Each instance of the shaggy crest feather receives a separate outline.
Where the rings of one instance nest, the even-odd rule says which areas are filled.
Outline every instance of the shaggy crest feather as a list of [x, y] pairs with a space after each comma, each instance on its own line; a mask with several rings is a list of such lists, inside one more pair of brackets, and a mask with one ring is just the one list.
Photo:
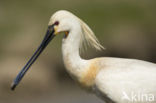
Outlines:
[[81, 43], [80, 50], [82, 48], [86, 48], [87, 46], [87, 45], [92, 47], [98, 50], [101, 50], [105, 48], [100, 44], [100, 43], [96, 37], [93, 32], [86, 23], [85, 23], [80, 19], [78, 17], [78, 19], [80, 22], [82, 29], [82, 34]]

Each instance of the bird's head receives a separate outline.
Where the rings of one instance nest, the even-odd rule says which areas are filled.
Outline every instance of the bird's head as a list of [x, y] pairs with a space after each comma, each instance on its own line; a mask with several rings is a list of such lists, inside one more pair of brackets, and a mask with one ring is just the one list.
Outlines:
[[[87, 46], [86, 45], [87, 44], [92, 47], [98, 50], [104, 49], [102, 45], [100, 44], [98, 40], [94, 34], [94, 33], [86, 23], [84, 22], [79, 18], [72, 13], [68, 11], [64, 10], [60, 10], [56, 12], [52, 15], [48, 24], [49, 27], [52, 27], [53, 31], [54, 29], [54, 34], [52, 35], [56, 35], [55, 36], [59, 34], [63, 33], [65, 38], [67, 38], [72, 30], [75, 33], [71, 33], [73, 34], [69, 36], [73, 39], [77, 38], [76, 39], [80, 38], [80, 50], [83, 46]], [[78, 34], [80, 35], [75, 35]], [[82, 44], [86, 44], [84, 45]]]
[[65, 38], [66, 38], [71, 30], [76, 27], [77, 29], [80, 28], [80, 24], [79, 21], [76, 16], [69, 12], [65, 10], [60, 10], [58, 11], [52, 15], [48, 24], [48, 27], [52, 27], [50, 26], [54, 25], [53, 27], [54, 31], [54, 35], [57, 35], [63, 33]]

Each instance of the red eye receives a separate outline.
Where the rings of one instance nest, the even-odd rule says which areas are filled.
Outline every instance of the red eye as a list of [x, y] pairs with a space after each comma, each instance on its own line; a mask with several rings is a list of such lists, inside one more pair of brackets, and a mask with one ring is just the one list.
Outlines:
[[57, 20], [54, 24], [54, 25], [58, 25], [59, 23]]

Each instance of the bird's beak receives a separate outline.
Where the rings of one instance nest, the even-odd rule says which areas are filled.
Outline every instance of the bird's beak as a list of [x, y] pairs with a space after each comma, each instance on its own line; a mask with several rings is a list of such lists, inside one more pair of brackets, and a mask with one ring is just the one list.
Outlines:
[[14, 90], [15, 88], [19, 83], [22, 79], [25, 74], [29, 69], [31, 66], [39, 56], [49, 43], [55, 36], [54, 32], [55, 32], [54, 28], [55, 24], [52, 24], [54, 25], [48, 26], [48, 29], [44, 38], [40, 45], [33, 55], [27, 63], [19, 73], [13, 82], [11, 86], [11, 90]]

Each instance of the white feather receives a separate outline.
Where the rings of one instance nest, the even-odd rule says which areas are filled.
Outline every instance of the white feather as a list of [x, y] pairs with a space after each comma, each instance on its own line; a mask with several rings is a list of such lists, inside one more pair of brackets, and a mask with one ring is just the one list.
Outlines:
[[[102, 58], [101, 61], [101, 69], [97, 75], [95, 82], [95, 84], [99, 91], [106, 94], [113, 100], [118, 103], [156, 103], [156, 64], [151, 63], [139, 60], [130, 59], [112, 58]], [[152, 95], [154, 96], [154, 100], [148, 101], [152, 98], [149, 97]], [[126, 94], [127, 95], [129, 99], [122, 98], [126, 95], [124, 94]]]
[[[130, 59], [112, 58], [98, 58], [89, 60], [85, 60], [80, 57], [79, 53], [79, 49], [81, 46], [81, 42], [86, 43], [92, 46], [97, 49], [103, 48], [98, 41], [91, 29], [81, 20], [70, 12], [63, 10], [57, 12], [52, 16], [50, 20], [49, 25], [52, 25], [55, 21], [59, 21], [59, 23], [57, 31], [58, 33], [60, 32], [69, 31], [69, 34], [67, 38], [63, 39], [62, 46], [62, 50], [64, 63], [68, 72], [73, 76], [75, 77], [75, 79], [79, 81], [88, 71], [89, 69], [93, 69], [93, 70], [98, 68], [98, 71], [95, 76], [96, 76], [94, 81], [91, 76], [96, 73], [90, 72], [88, 72], [93, 74], [87, 74], [89, 75], [89, 79], [87, 79], [88, 81], [91, 77], [93, 83], [90, 87], [91, 89], [97, 93], [97, 95], [103, 96], [104, 101], [106, 101], [106, 97], [108, 102], [108, 103], [112, 103], [112, 101], [116, 102], [117, 103], [156, 103], [156, 64], [143, 61], [139, 60]], [[154, 96], [154, 100], [150, 101], [137, 99], [136, 101], [131, 100], [133, 95], [132, 96], [133, 91], [140, 98], [142, 98], [138, 95], [147, 95], [147, 100], [149, 95], [153, 95]], [[125, 94], [130, 98], [130, 100], [122, 99]], [[91, 68], [92, 65], [95, 68]], [[96, 62], [96, 65], [93, 64]]]

